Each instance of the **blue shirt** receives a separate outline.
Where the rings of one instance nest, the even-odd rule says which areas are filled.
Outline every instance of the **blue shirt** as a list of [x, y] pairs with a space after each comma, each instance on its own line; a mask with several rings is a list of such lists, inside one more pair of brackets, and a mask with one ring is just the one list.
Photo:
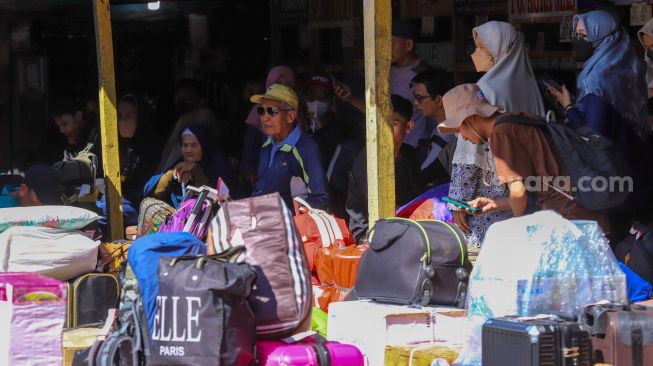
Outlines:
[[313, 208], [324, 209], [329, 205], [329, 197], [326, 178], [320, 159], [320, 154], [316, 143], [297, 126], [282, 142], [277, 143], [270, 137], [262, 146], [259, 158], [258, 173], [258, 179], [251, 196], [255, 196], [278, 192], [289, 208], [293, 207], [291, 188], [291, 178], [298, 177], [305, 185], [309, 196], [305, 199]]
[[264, 146], [264, 148], [267, 144], [271, 144], [270, 160], [269, 158], [268, 168], [272, 165], [275, 156], [283, 146], [288, 145], [295, 148], [300, 138], [302, 133], [299, 127], [300, 126], [296, 126], [286, 138], [277, 144], [273, 138], [269, 136]]

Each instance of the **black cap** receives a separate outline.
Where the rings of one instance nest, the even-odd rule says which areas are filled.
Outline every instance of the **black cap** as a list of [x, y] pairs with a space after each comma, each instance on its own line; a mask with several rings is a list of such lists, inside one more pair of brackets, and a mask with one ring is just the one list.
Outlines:
[[31, 189], [34, 190], [39, 200], [45, 205], [63, 205], [61, 190], [60, 174], [56, 169], [48, 165], [42, 164], [35, 164], [26, 171], [24, 184]]
[[414, 41], [418, 38], [419, 33], [417, 28], [415, 24], [412, 20], [408, 19], [395, 19], [392, 23], [392, 36], [406, 39], [410, 39]]

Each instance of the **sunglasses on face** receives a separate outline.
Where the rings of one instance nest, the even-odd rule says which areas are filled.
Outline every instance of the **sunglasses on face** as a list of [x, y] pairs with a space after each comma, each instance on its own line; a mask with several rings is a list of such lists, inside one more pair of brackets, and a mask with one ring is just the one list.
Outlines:
[[281, 110], [275, 107], [266, 107], [259, 106], [256, 110], [258, 115], [261, 116], [265, 115], [266, 113], [272, 117], [273, 117], [277, 116], [280, 112], [285, 111], [290, 111], [293, 109], [281, 109]]

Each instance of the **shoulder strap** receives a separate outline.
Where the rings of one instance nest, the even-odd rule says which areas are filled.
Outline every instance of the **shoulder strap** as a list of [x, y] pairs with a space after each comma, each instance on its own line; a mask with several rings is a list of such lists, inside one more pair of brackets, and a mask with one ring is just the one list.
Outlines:
[[544, 127], [548, 124], [545, 119], [536, 118], [520, 115], [508, 115], [501, 117], [495, 122], [495, 126], [500, 124], [509, 122], [523, 124], [527, 125], [540, 126]]
[[431, 138], [431, 142], [435, 143], [436, 144], [442, 148], [446, 148], [444, 147], [448, 144], [447, 143], [444, 139], [437, 135], [432, 135]]

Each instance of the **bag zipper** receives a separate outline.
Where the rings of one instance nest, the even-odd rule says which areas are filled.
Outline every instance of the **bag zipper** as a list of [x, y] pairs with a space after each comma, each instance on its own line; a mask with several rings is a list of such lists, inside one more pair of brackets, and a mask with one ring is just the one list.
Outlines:
[[452, 232], [457, 239], [460, 250], [461, 255], [460, 256], [460, 265], [464, 267], [464, 262], [466, 253], [466, 249], [462, 242], [460, 237], [456, 231], [448, 224], [442, 221], [438, 220], [430, 220], [424, 219], [426, 220], [416, 220], [419, 222], [435, 222], [444, 225], [448, 230]]

